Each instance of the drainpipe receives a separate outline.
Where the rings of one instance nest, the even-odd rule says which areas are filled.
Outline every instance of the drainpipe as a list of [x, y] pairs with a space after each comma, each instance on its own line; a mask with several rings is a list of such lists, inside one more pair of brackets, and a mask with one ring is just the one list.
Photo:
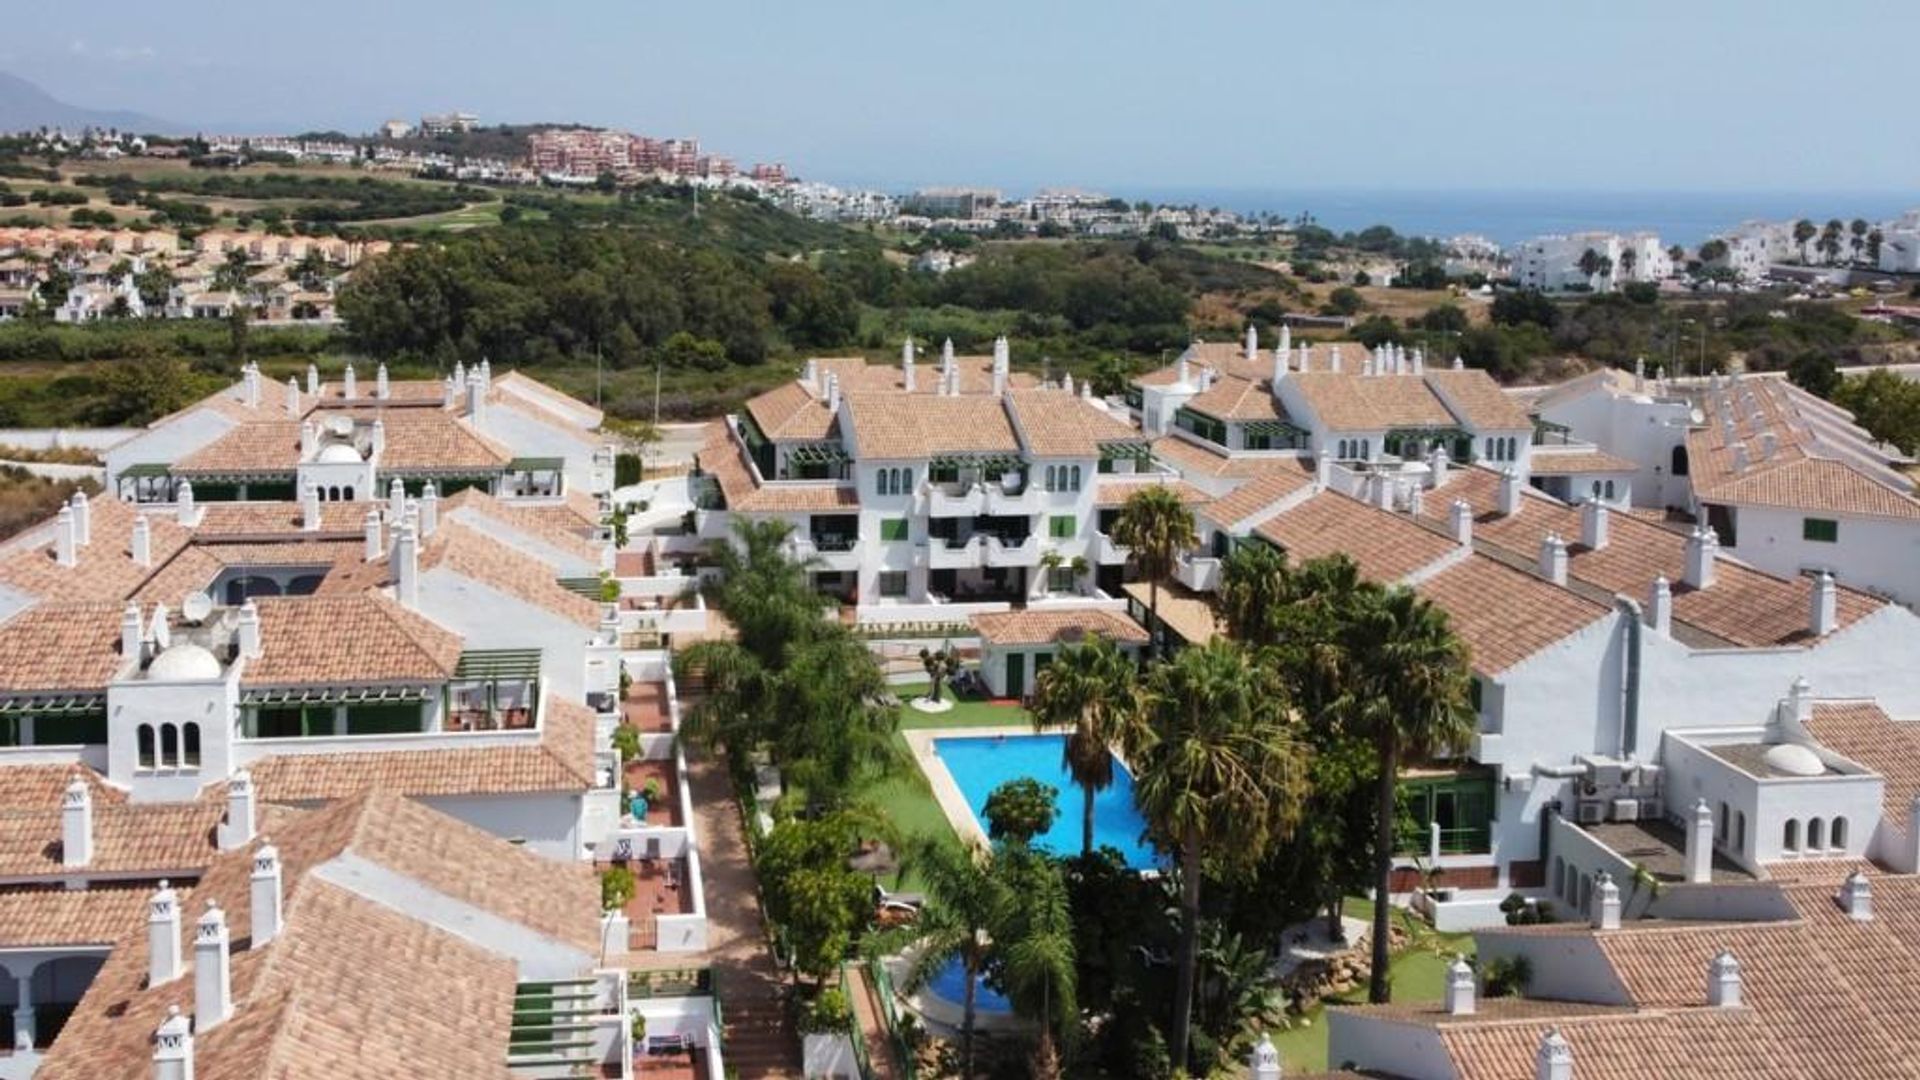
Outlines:
[[1619, 757], [1626, 760], [1634, 757], [1636, 751], [1640, 688], [1643, 624], [1641, 607], [1634, 601], [1623, 597], [1616, 597], [1616, 608], [1624, 616], [1627, 635], [1625, 665], [1622, 682], [1622, 719]]

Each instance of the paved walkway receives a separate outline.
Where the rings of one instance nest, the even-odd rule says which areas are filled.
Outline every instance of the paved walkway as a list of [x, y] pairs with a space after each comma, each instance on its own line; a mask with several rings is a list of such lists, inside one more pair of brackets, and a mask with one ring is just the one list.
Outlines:
[[725, 767], [709, 754], [690, 755], [689, 774], [696, 833], [699, 839], [709, 926], [708, 958], [724, 1016], [725, 1059], [731, 1073], [744, 1080], [802, 1077], [799, 1042], [788, 1017], [785, 1002], [787, 988], [772, 959], [741, 821]]
[[846, 987], [856, 1021], [863, 1035], [874, 1080], [895, 1080], [904, 1075], [894, 1055], [894, 1046], [888, 1032], [882, 1003], [878, 1000], [878, 992], [862, 966], [849, 966], [848, 971], [851, 984]]

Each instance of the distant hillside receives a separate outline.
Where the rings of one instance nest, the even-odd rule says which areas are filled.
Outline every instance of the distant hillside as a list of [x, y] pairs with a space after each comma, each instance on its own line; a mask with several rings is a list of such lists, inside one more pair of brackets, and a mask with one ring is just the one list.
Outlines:
[[0, 131], [16, 131], [44, 126], [74, 129], [89, 126], [130, 130], [140, 133], [178, 133], [186, 129], [181, 125], [133, 111], [92, 109], [68, 104], [55, 98], [31, 82], [5, 72], [0, 72]]

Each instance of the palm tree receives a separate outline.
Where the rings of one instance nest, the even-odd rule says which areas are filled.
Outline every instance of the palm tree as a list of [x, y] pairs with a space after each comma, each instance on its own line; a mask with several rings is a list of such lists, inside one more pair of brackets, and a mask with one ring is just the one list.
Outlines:
[[1588, 280], [1589, 287], [1593, 284], [1593, 279], [1600, 274], [1602, 265], [1607, 260], [1596, 249], [1589, 247], [1582, 254], [1577, 263], [1577, 267]]
[[1065, 881], [1058, 865], [1039, 854], [1022, 847], [1005, 847], [995, 856], [994, 873], [1006, 883], [1006, 907], [997, 919], [992, 938], [997, 972], [1015, 1013], [1034, 1022], [1040, 1031], [1029, 1074], [1039, 1079], [1059, 1076], [1059, 1064], [1055, 1038], [1071, 1039], [1078, 1014], [1076, 999], [1077, 975], [1073, 922]]
[[1631, 278], [1638, 259], [1637, 250], [1631, 247], [1627, 247], [1622, 252], [1620, 258], [1620, 265], [1624, 276]]
[[1223, 562], [1217, 606], [1233, 639], [1250, 644], [1271, 644], [1275, 637], [1276, 621], [1288, 599], [1289, 570], [1285, 554], [1270, 544], [1258, 541], [1239, 543]]
[[733, 523], [735, 542], [713, 543], [710, 555], [718, 571], [704, 591], [709, 605], [727, 617], [740, 644], [769, 667], [778, 664], [787, 644], [823, 621], [823, 605], [813, 591], [808, 578], [813, 562], [793, 558], [786, 545], [794, 526], [780, 519], [753, 521], [741, 519]]
[[1348, 679], [1351, 688], [1339, 704], [1374, 740], [1377, 756], [1377, 784], [1373, 937], [1370, 1001], [1381, 1004], [1391, 999], [1388, 947], [1391, 875], [1395, 845], [1397, 778], [1402, 762], [1462, 746], [1475, 731], [1465, 647], [1450, 629], [1445, 611], [1403, 587], [1390, 590], [1363, 609], [1349, 627], [1354, 641], [1349, 651], [1358, 660]]
[[1792, 234], [1802, 260], [1808, 260], [1807, 244], [1818, 235], [1819, 230], [1810, 220], [1800, 219], [1794, 223]]
[[1140, 697], [1136, 665], [1108, 638], [1097, 636], [1080, 646], [1063, 648], [1037, 678], [1032, 709], [1036, 730], [1072, 725], [1063, 745], [1063, 763], [1083, 794], [1081, 855], [1090, 855], [1094, 847], [1094, 810], [1096, 794], [1112, 784], [1114, 763], [1112, 748], [1136, 742], [1140, 713]]
[[1279, 672], [1234, 641], [1218, 639], [1205, 646], [1187, 649], [1152, 670], [1147, 698], [1148, 720], [1128, 752], [1136, 773], [1136, 797], [1158, 845], [1176, 855], [1182, 916], [1170, 1051], [1176, 1068], [1186, 1066], [1192, 1016], [1199, 937], [1202, 881], [1208, 867], [1229, 873], [1257, 864], [1291, 828], [1303, 797], [1303, 756], [1294, 738], [1292, 714]]
[[1158, 599], [1161, 581], [1171, 575], [1177, 556], [1197, 543], [1193, 516], [1171, 487], [1155, 484], [1132, 494], [1125, 503], [1112, 528], [1114, 542], [1128, 549], [1150, 587], [1149, 612], [1149, 657], [1159, 656]]
[[1867, 221], [1861, 218], [1855, 218], [1849, 224], [1849, 231], [1851, 235], [1850, 244], [1853, 254], [1854, 261], [1858, 261], [1866, 241], [1869, 225]]
[[990, 960], [991, 931], [1008, 905], [1003, 882], [992, 872], [990, 857], [967, 846], [924, 839], [908, 853], [906, 865], [916, 867], [925, 885], [927, 900], [916, 925], [918, 949], [904, 985], [911, 991], [924, 986], [949, 963], [958, 960], [965, 976], [961, 1030], [961, 1076], [970, 1078], [975, 1076], [973, 1052], [977, 981]]
[[1843, 224], [1837, 219], [1831, 219], [1822, 229], [1816, 246], [1830, 266], [1838, 258], [1841, 247], [1841, 237], [1844, 230]]

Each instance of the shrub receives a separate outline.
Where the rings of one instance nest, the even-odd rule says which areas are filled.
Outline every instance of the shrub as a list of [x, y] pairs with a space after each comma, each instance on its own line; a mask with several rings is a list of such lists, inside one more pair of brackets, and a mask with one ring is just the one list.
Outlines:
[[846, 1034], [852, 1026], [852, 1014], [851, 1007], [843, 990], [837, 987], [830, 987], [822, 990], [812, 1002], [804, 1007], [797, 1019], [797, 1025], [802, 1033], [817, 1034]]
[[611, 746], [617, 750], [623, 763], [633, 760], [641, 753], [640, 734], [637, 729], [623, 725], [615, 728], [611, 738]]
[[600, 876], [601, 894], [603, 910], [610, 911], [618, 910], [634, 897], [636, 885], [635, 878], [631, 870], [622, 866], [613, 866], [602, 872]]

